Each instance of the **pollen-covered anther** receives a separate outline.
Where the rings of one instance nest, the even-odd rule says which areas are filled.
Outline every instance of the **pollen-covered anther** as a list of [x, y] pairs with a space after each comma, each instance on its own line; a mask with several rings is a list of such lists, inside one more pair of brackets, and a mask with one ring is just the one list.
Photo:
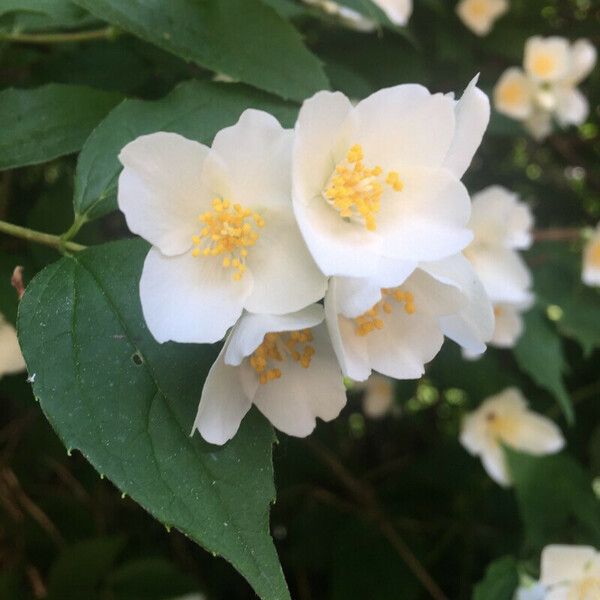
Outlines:
[[212, 202], [212, 210], [199, 215], [199, 220], [202, 225], [200, 233], [191, 237], [194, 247], [191, 254], [195, 257], [204, 256], [223, 256], [221, 264], [224, 269], [233, 268], [233, 279], [237, 281], [242, 278], [246, 269], [245, 260], [248, 255], [248, 248], [254, 245], [259, 238], [259, 234], [255, 229], [264, 227], [265, 221], [259, 214], [230, 201], [225, 199], [215, 198]]
[[410, 315], [415, 313], [416, 310], [413, 293], [396, 288], [394, 289], [381, 289], [382, 299], [378, 302], [369, 310], [354, 319], [356, 335], [365, 336], [374, 331], [382, 329], [385, 324], [382, 318], [382, 313], [389, 314], [393, 313], [393, 305], [391, 299], [404, 305], [404, 311]]
[[386, 184], [396, 192], [402, 191], [403, 184], [397, 172], [391, 171], [384, 177], [382, 167], [378, 166], [370, 168], [366, 167], [363, 162], [364, 156], [363, 150], [360, 144], [355, 144], [349, 149], [344, 160], [337, 165], [327, 184], [323, 194], [328, 203], [332, 205], [339, 213], [342, 218], [362, 222], [369, 232], [376, 230], [376, 216], [380, 209], [381, 198]]
[[288, 358], [298, 363], [304, 368], [308, 368], [315, 353], [314, 347], [309, 343], [313, 341], [312, 331], [309, 329], [281, 333], [277, 332], [266, 333], [262, 342], [250, 357], [250, 364], [257, 374], [261, 384], [265, 384], [282, 376], [281, 369], [272, 366], [274, 362], [283, 362]]

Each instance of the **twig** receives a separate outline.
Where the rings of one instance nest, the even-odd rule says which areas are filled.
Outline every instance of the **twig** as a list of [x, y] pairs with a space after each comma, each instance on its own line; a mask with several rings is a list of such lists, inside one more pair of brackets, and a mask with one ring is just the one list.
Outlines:
[[0, 41], [4, 41], [31, 44], [41, 44], [68, 43], [99, 40], [106, 39], [114, 39], [118, 34], [118, 30], [114, 27], [110, 26], [105, 28], [93, 30], [73, 32], [39, 34], [37, 33], [10, 33], [0, 34]]
[[66, 251], [75, 252], [84, 250], [85, 246], [66, 240], [59, 236], [36, 231], [31, 229], [12, 224], [4, 221], [0, 221], [0, 233], [4, 233], [11, 236], [52, 247], [62, 252]]
[[366, 509], [368, 515], [378, 526], [382, 534], [392, 546], [414, 575], [428, 592], [434, 600], [449, 600], [444, 593], [409, 547], [400, 536], [384, 512], [373, 489], [365, 482], [359, 480], [339, 461], [337, 457], [324, 446], [313, 440], [308, 440], [307, 444], [319, 460], [329, 467], [338, 480], [356, 500], [360, 504]]

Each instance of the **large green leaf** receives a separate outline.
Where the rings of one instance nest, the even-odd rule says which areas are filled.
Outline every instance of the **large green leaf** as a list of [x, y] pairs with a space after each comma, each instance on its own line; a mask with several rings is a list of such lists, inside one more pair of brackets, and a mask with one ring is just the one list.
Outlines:
[[215, 134], [222, 128], [234, 124], [246, 108], [256, 108], [266, 110], [278, 118], [284, 126], [292, 126], [297, 112], [297, 107], [247, 87], [238, 85], [191, 81], [181, 84], [166, 97], [157, 101], [126, 100], [105, 119], [92, 134], [85, 144], [79, 158], [75, 180], [74, 206], [76, 215], [89, 220], [103, 215], [115, 209], [117, 180], [121, 167], [117, 157], [122, 147], [138, 136], [162, 130], [174, 132], [210, 145]]
[[209, 445], [190, 433], [204, 378], [216, 352], [211, 346], [157, 344], [145, 326], [136, 290], [148, 245], [138, 240], [128, 240], [91, 248], [74, 257], [66, 257], [42, 271], [30, 284], [19, 309], [20, 340], [30, 374], [36, 374], [33, 390], [47, 416], [68, 449], [78, 448], [94, 467], [166, 525], [176, 527], [212, 552], [224, 556], [244, 575], [263, 600], [288, 599], [289, 595], [268, 529], [268, 507], [274, 496], [272, 461], [273, 429], [254, 411], [245, 420], [235, 438], [223, 447]]
[[0, 92], [0, 170], [45, 162], [60, 156], [78, 151], [92, 130], [123, 97], [118, 93], [97, 90], [84, 86], [60, 84], [50, 84], [39, 88], [23, 90], [9, 89]]
[[593, 492], [590, 477], [574, 459], [564, 454], [544, 457], [537, 457], [505, 449], [529, 545], [537, 551], [546, 544], [565, 539], [573, 539], [579, 543], [584, 543], [600, 546], [600, 503]]
[[301, 100], [328, 86], [328, 82], [318, 59], [305, 48], [297, 31], [271, 7], [258, 0], [170, 0], [166, 2], [159, 0], [76, 0], [77, 4], [85, 8], [98, 17], [116, 25], [129, 32], [186, 60], [289, 99]]
[[525, 314], [525, 332], [519, 340], [514, 350], [515, 357], [521, 369], [530, 376], [537, 385], [551, 393], [557, 400], [568, 421], [572, 423], [574, 419], [574, 412], [571, 400], [564, 384], [562, 375], [566, 367], [561, 340], [554, 329], [541, 310], [537, 307]]
[[515, 559], [511, 556], [507, 556], [499, 559], [490, 564], [483, 579], [475, 586], [472, 598], [472, 600], [512, 600], [515, 591], [519, 582], [519, 576]]

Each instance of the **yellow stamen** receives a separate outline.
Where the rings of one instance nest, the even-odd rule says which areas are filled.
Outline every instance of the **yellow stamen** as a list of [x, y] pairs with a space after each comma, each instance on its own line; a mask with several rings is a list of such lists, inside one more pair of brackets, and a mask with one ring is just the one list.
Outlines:
[[288, 358], [298, 363], [304, 368], [308, 368], [315, 353], [314, 347], [309, 343], [313, 341], [311, 329], [305, 329], [283, 333], [275, 332], [268, 333], [264, 336], [263, 341], [254, 352], [249, 359], [250, 364], [257, 374], [261, 385], [280, 378], [282, 374], [280, 369], [272, 366], [272, 362], [283, 362]]
[[596, 268], [600, 268], [600, 240], [596, 240], [591, 243], [587, 252], [586, 261], [592, 266]]
[[500, 317], [503, 313], [503, 309], [499, 306], [494, 306], [493, 311], [496, 318]]
[[394, 289], [381, 289], [382, 299], [378, 302], [369, 310], [354, 319], [356, 336], [365, 336], [372, 332], [384, 328], [384, 323], [381, 312], [389, 315], [393, 310], [393, 306], [390, 300], [396, 300], [397, 303], [404, 304], [404, 311], [410, 315], [414, 314], [416, 310], [413, 293], [396, 288]]
[[543, 78], [549, 76], [555, 68], [556, 64], [555, 58], [547, 54], [541, 54], [536, 56], [533, 62], [532, 67], [533, 70], [538, 76]]
[[600, 598], [600, 578], [591, 576], [593, 577], [588, 577], [577, 583], [575, 587], [569, 591], [568, 600], [595, 600]]
[[259, 233], [254, 229], [264, 227], [264, 219], [257, 213], [243, 207], [238, 203], [232, 205], [228, 199], [215, 198], [212, 202], [212, 210], [199, 215], [199, 220], [202, 225], [202, 229], [198, 235], [192, 236], [193, 247], [192, 254], [195, 258], [201, 255], [206, 257], [224, 255], [221, 263], [223, 268], [227, 269], [232, 267], [235, 271], [232, 276], [234, 280], [239, 281], [246, 270], [245, 259], [248, 255], [247, 248], [254, 245], [259, 237]]
[[367, 230], [372, 231], [376, 230], [376, 216], [379, 211], [385, 183], [396, 192], [402, 191], [404, 185], [396, 171], [389, 171], [383, 178], [383, 170], [379, 165], [368, 169], [363, 162], [364, 154], [361, 144], [355, 144], [348, 151], [344, 161], [338, 164], [330, 178], [322, 195], [339, 213], [342, 218], [350, 220], [356, 220], [364, 224]]
[[505, 84], [498, 91], [500, 102], [506, 105], [511, 106], [522, 104], [525, 100], [526, 93], [523, 84], [517, 81], [512, 81]]

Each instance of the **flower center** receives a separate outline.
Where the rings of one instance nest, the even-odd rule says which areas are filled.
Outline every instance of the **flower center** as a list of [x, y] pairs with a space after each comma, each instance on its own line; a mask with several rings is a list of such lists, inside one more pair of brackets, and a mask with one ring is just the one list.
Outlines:
[[414, 298], [413, 293], [396, 288], [394, 289], [381, 289], [382, 299], [378, 302], [369, 310], [354, 319], [356, 336], [365, 336], [374, 331], [384, 328], [383, 314], [390, 314], [393, 310], [392, 300], [404, 305], [404, 311], [410, 315], [414, 314], [416, 310], [414, 302]]
[[473, 0], [469, 5], [468, 9], [472, 17], [476, 18], [486, 16], [488, 12], [488, 4], [483, 0]]
[[498, 306], [494, 306], [493, 311], [494, 315], [497, 319], [499, 317], [503, 314], [503, 310], [502, 307]]
[[540, 54], [533, 60], [532, 68], [536, 75], [543, 78], [549, 76], [555, 68], [556, 64], [555, 58], [547, 54]]
[[593, 267], [600, 268], [600, 241], [594, 241], [591, 246], [588, 255], [588, 261]]
[[525, 101], [526, 93], [523, 84], [517, 81], [513, 81], [503, 85], [499, 91], [500, 101], [507, 105], [519, 105]]
[[489, 434], [495, 439], [508, 440], [512, 436], [516, 429], [517, 424], [515, 420], [510, 418], [504, 417], [493, 411], [491, 411], [486, 414], [486, 418]]
[[568, 600], [597, 600], [600, 596], [600, 578], [596, 577], [588, 577], [576, 584], [570, 591], [568, 596]]
[[304, 368], [308, 368], [315, 353], [314, 347], [309, 343], [314, 340], [310, 329], [300, 330], [282, 333], [276, 332], [267, 333], [262, 342], [250, 357], [250, 364], [257, 374], [261, 384], [265, 384], [269, 381], [281, 378], [281, 370], [275, 365], [284, 361], [288, 358], [298, 363]]
[[361, 145], [355, 144], [349, 150], [344, 160], [337, 165], [326, 186], [323, 195], [327, 202], [337, 210], [342, 218], [360, 222], [370, 231], [374, 231], [376, 227], [376, 215], [380, 209], [380, 205], [385, 183], [395, 191], [400, 192], [403, 188], [403, 184], [397, 172], [393, 171], [388, 172], [384, 179], [382, 167], [378, 166], [370, 168], [366, 167], [363, 162], [364, 155]]
[[226, 269], [233, 268], [233, 279], [239, 282], [246, 270], [245, 260], [248, 255], [248, 247], [253, 246], [259, 238], [259, 233], [254, 229], [264, 227], [264, 219], [257, 213], [243, 207], [239, 204], [232, 204], [226, 199], [215, 198], [212, 202], [212, 210], [199, 215], [199, 221], [203, 226], [199, 234], [192, 237], [194, 247], [191, 254], [195, 257], [202, 256], [222, 256], [222, 266]]

